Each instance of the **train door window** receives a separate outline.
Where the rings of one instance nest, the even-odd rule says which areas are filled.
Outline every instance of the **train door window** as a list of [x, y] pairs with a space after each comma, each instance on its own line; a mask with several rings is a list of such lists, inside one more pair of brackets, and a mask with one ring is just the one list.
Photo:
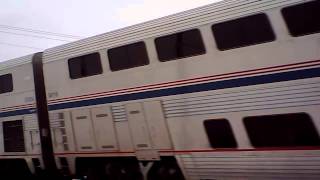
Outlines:
[[248, 117], [244, 118], [244, 124], [249, 136], [251, 142], [254, 147], [285, 147], [318, 146], [320, 145], [320, 141], [318, 133], [309, 115], [305, 113], [295, 113], [293, 114], [267, 115], [263, 116], [256, 116]]
[[110, 66], [111, 71], [116, 71], [135, 67], [142, 66], [149, 64], [149, 61], [145, 44], [144, 42], [138, 42], [136, 43], [135, 43], [111, 49], [108, 50], [108, 54]]
[[211, 147], [216, 148], [236, 148], [237, 146], [237, 144], [233, 134], [233, 132], [229, 123], [226, 119], [215, 119], [211, 120], [205, 120], [204, 123], [205, 130], [209, 140]]
[[309, 34], [318, 33], [320, 32], [320, 20], [319, 22], [320, 14], [320, 1], [318, 0], [314, 0], [316, 1], [313, 1], [288, 7], [282, 9], [282, 14], [284, 18], [291, 35], [297, 37], [297, 36], [301, 36]]
[[22, 120], [17, 120], [15, 121], [9, 121], [3, 122], [3, 130], [4, 144], [4, 148], [5, 152], [24, 152], [25, 150], [24, 139], [24, 135], [22, 123]]
[[160, 61], [168, 61], [193, 56], [200, 55], [205, 53], [205, 49], [201, 35], [200, 31], [197, 29], [192, 29], [194, 30], [190, 30], [170, 35], [160, 37], [155, 39], [156, 51], [157, 49], [158, 56]]
[[0, 75], [0, 94], [10, 92], [14, 91], [13, 90], [13, 83], [12, 74], [7, 74], [3, 75]]
[[273, 31], [270, 23], [267, 16], [264, 14], [258, 14], [241, 18], [220, 23], [212, 25], [213, 36], [214, 35], [217, 46], [219, 50], [226, 50], [243, 47], [263, 43], [270, 42], [275, 40], [275, 35]]
[[88, 54], [83, 56], [72, 58], [68, 60], [69, 67], [69, 71], [71, 79], [76, 79], [91, 76], [95, 75], [100, 74], [102, 73], [102, 69], [100, 57], [99, 53], [91, 53], [93, 54]]

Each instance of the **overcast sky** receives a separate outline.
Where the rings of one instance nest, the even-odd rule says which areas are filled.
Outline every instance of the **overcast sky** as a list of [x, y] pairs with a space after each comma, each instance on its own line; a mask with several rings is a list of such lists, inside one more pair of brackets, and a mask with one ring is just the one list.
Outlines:
[[[29, 54], [51, 47], [66, 43], [75, 40], [74, 38], [69, 38], [53, 36], [45, 34], [33, 33], [12, 29], [16, 27], [66, 34], [83, 37], [88, 37], [124, 27], [175, 13], [201, 6], [219, 1], [220, 0], [127, 0], [109, 1], [103, 0], [0, 0], [0, 61], [2, 61]], [[32, 37], [25, 35], [31, 35]]]

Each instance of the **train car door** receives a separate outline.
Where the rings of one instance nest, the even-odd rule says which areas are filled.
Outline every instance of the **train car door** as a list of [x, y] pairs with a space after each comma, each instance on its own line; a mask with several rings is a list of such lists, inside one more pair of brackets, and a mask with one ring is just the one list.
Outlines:
[[127, 116], [129, 123], [130, 130], [132, 137], [134, 146], [136, 150], [150, 149], [152, 148], [151, 139], [149, 131], [145, 117], [144, 111], [142, 103], [132, 103], [126, 105], [126, 110]]
[[152, 149], [158, 151], [162, 149], [172, 149], [172, 143], [169, 135], [167, 125], [163, 113], [162, 106], [160, 101], [150, 101], [148, 102], [126, 104], [126, 110], [130, 129], [133, 140], [134, 145], [136, 150], [150, 150]]
[[95, 137], [89, 109], [78, 109], [80, 110], [75, 110], [71, 112], [72, 116], [72, 119], [76, 141], [76, 145], [78, 150], [81, 151], [92, 151], [96, 149], [95, 141]]
[[109, 106], [103, 106], [105, 107], [100, 107], [91, 109], [91, 112], [92, 118], [97, 144], [97, 148], [100, 150], [118, 150], [116, 134], [112, 114]]
[[145, 116], [147, 120], [148, 127], [150, 131], [150, 136], [154, 146], [154, 148], [159, 149], [172, 149], [172, 144], [167, 125], [164, 115], [162, 105], [160, 101], [150, 101], [142, 103], [144, 104], [144, 106]]

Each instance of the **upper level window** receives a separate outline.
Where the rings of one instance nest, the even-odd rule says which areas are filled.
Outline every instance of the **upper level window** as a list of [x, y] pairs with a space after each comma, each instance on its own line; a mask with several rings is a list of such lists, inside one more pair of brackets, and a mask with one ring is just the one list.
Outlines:
[[72, 58], [68, 60], [69, 67], [69, 71], [71, 79], [76, 79], [95, 75], [100, 74], [102, 73], [102, 69], [100, 57], [99, 53], [93, 53], [91, 54], [90, 54], [78, 57]]
[[320, 0], [315, 0], [317, 1], [313, 1], [288, 7], [282, 9], [282, 13], [289, 30], [292, 36], [301, 36], [314, 33], [319, 33], [320, 31]]
[[229, 123], [226, 119], [215, 119], [213, 120], [208, 120], [204, 121], [204, 126], [210, 143], [213, 148], [233, 148], [237, 147], [237, 144], [233, 134], [233, 132]]
[[199, 30], [197, 29], [192, 29], [194, 30], [190, 30], [170, 35], [160, 37], [155, 39], [156, 51], [157, 49], [158, 56], [160, 61], [168, 61], [193, 56], [200, 55], [205, 53], [205, 50], [201, 35]]
[[111, 49], [108, 50], [108, 55], [109, 59], [110, 67], [112, 71], [116, 71], [120, 70], [127, 69], [139, 66], [141, 66], [149, 64], [149, 61], [146, 49], [144, 42], [139, 42], [135, 43], [119, 47]]
[[3, 75], [0, 75], [0, 94], [10, 92], [14, 91], [13, 90], [13, 83], [12, 74], [7, 74]]
[[273, 41], [275, 40], [275, 36], [269, 21], [265, 14], [259, 14], [245, 17], [237, 19], [216, 24], [212, 26], [213, 35], [214, 35], [217, 46], [219, 50], [225, 50], [247, 46]]
[[268, 115], [262, 116], [258, 116], [248, 117], [244, 118], [244, 124], [249, 136], [251, 142], [254, 147], [288, 147], [311, 146], [320, 146], [320, 141], [319, 136], [315, 127], [309, 115], [305, 113], [296, 113], [292, 114]]

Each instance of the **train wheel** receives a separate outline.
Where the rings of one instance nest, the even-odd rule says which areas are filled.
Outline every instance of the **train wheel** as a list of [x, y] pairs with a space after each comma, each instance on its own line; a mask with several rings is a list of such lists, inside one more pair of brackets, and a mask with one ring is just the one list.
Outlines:
[[106, 167], [107, 180], [143, 180], [143, 177], [138, 165], [136, 162], [125, 161], [121, 161], [119, 162], [112, 162], [106, 165], [105, 169]]
[[184, 177], [177, 163], [174, 158], [166, 158], [164, 159], [163, 159], [159, 162], [155, 162], [151, 169], [150, 170], [147, 176], [148, 178], [148, 180], [184, 180]]
[[78, 161], [77, 168], [76, 179], [87, 180], [105, 180], [106, 178], [105, 174], [104, 173], [104, 164], [103, 160], [99, 159], [91, 158], [79, 158]]
[[86, 172], [85, 171], [82, 177], [83, 180], [105, 180], [104, 175], [100, 172], [98, 167], [92, 167], [88, 168]]
[[33, 177], [24, 159], [4, 159], [0, 160], [0, 179], [32, 179]]

